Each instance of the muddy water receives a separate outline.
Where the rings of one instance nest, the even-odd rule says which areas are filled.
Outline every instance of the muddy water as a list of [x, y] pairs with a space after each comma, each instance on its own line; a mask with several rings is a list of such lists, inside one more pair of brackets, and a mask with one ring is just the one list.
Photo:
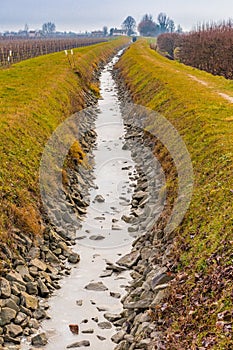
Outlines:
[[[95, 162], [95, 179], [96, 189], [91, 190], [91, 203], [81, 230], [77, 231], [78, 244], [73, 249], [80, 254], [81, 260], [77, 267], [73, 269], [71, 275], [61, 281], [61, 289], [49, 300], [51, 320], [45, 321], [42, 326], [49, 336], [49, 344], [44, 348], [48, 350], [65, 349], [67, 345], [84, 340], [89, 340], [91, 350], [104, 349], [109, 350], [114, 349], [115, 344], [111, 340], [111, 336], [116, 332], [116, 328], [106, 329], [101, 329], [97, 323], [107, 321], [104, 317], [104, 312], [120, 313], [122, 309], [119, 296], [111, 293], [119, 293], [122, 297], [125, 293], [125, 286], [130, 280], [129, 272], [124, 272], [119, 275], [115, 274], [104, 278], [100, 277], [106, 267], [106, 261], [115, 262], [123, 255], [130, 251], [133, 238], [128, 231], [128, 225], [121, 218], [123, 214], [128, 215], [130, 211], [130, 202], [133, 190], [133, 185], [129, 177], [136, 173], [130, 152], [122, 149], [124, 142], [124, 128], [120, 110], [120, 105], [117, 95], [117, 89], [111, 75], [111, 69], [118, 59], [116, 56], [113, 61], [107, 65], [100, 77], [102, 99], [99, 102], [99, 111], [96, 123], [97, 139], [97, 146], [94, 152]], [[92, 291], [85, 288], [90, 282], [100, 282], [101, 280], [108, 289], [104, 291]], [[79, 324], [79, 335], [73, 335], [69, 329], [69, 324]], [[95, 201], [96, 195], [101, 195], [105, 201], [100, 203]], [[92, 334], [81, 333], [92, 329]], [[104, 337], [99, 340], [98, 336]]]

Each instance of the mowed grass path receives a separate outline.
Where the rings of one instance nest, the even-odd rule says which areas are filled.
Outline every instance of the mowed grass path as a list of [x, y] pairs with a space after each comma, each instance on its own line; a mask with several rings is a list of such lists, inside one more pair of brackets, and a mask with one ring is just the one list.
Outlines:
[[74, 50], [72, 64], [76, 67], [72, 69], [64, 52], [52, 54], [28, 60], [14, 65], [8, 69], [0, 71], [0, 158], [1, 162], [0, 173], [0, 222], [1, 240], [7, 241], [8, 244], [12, 244], [12, 233], [15, 228], [20, 229], [27, 234], [40, 234], [42, 230], [40, 211], [40, 199], [38, 181], [39, 166], [42, 153], [47, 140], [55, 129], [63, 120], [74, 112], [85, 107], [85, 92], [98, 93], [98, 84], [93, 78], [93, 73], [97, 70], [100, 63], [105, 62], [115, 50], [128, 41], [127, 37], [106, 43], [99, 44]]
[[[233, 349], [232, 327], [228, 325], [232, 322], [233, 252], [233, 204], [233, 104], [220, 96], [219, 91], [233, 97], [233, 81], [229, 81], [221, 77], [215, 77], [207, 73], [168, 60], [149, 48], [147, 40], [141, 40], [130, 47], [120, 61], [118, 67], [136, 103], [141, 104], [161, 113], [172, 123], [179, 132], [185, 142], [193, 163], [195, 178], [195, 185], [191, 205], [182, 224], [175, 232], [175, 241], [174, 258], [177, 263], [177, 277], [172, 286], [166, 309], [160, 316], [166, 318], [167, 340], [168, 349], [196, 349], [209, 343], [208, 349]], [[204, 85], [197, 80], [203, 81], [208, 85]], [[221, 324], [221, 316], [225, 325]]]

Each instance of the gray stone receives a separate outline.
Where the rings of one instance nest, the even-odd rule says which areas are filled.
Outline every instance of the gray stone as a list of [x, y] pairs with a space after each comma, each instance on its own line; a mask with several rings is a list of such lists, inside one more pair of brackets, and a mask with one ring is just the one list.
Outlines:
[[32, 310], [36, 310], [38, 307], [38, 301], [36, 297], [30, 295], [25, 292], [21, 292], [21, 298], [23, 307], [24, 306], [28, 309]]
[[159, 305], [160, 305], [166, 294], [165, 290], [160, 290], [156, 295], [151, 305], [151, 307], [155, 307]]
[[100, 203], [106, 202], [105, 201], [105, 200], [102, 195], [97, 195], [94, 200]]
[[2, 308], [0, 312], [0, 326], [4, 326], [8, 324], [14, 319], [15, 319], [17, 312], [14, 310], [10, 308], [9, 308], [5, 307], [7, 308]]
[[11, 282], [16, 282], [21, 285], [25, 286], [25, 282], [23, 280], [22, 276], [18, 273], [14, 271], [9, 272], [6, 276], [6, 279]]
[[123, 340], [125, 335], [126, 335], [126, 332], [122, 330], [112, 336], [111, 339], [114, 343], [118, 344], [119, 343]]
[[102, 329], [111, 329], [112, 328], [112, 324], [110, 322], [106, 322], [104, 321], [99, 323], [98, 322], [98, 327]]
[[54, 253], [53, 253], [49, 250], [46, 254], [46, 258], [49, 263], [52, 263], [59, 264], [60, 261], [59, 260]]
[[26, 286], [20, 284], [16, 282], [12, 282], [11, 287], [12, 294], [16, 295], [16, 296], [20, 295], [21, 292], [25, 292], [26, 290]]
[[15, 324], [19, 325], [23, 323], [27, 318], [27, 315], [21, 312], [19, 312], [16, 317], [14, 321]]
[[100, 278], [104, 278], [109, 277], [112, 275], [113, 271], [111, 270], [107, 270], [103, 271], [100, 275]]
[[104, 238], [106, 237], [99, 235], [92, 235], [92, 237], [91, 235], [89, 239], [92, 240], [97, 241], [106, 239]]
[[82, 306], [83, 304], [83, 300], [77, 300], [76, 303], [77, 306]]
[[26, 287], [28, 294], [33, 295], [37, 295], [38, 293], [38, 286], [37, 282], [28, 282], [26, 285]]
[[129, 309], [146, 309], [150, 307], [152, 302], [152, 300], [150, 299], [143, 299], [145, 300], [141, 300], [134, 302], [124, 304], [124, 308]]
[[31, 341], [32, 345], [39, 346], [45, 346], [47, 343], [47, 337], [45, 332], [41, 332], [43, 333], [38, 334], [33, 337], [32, 337]]
[[85, 334], [93, 334], [94, 333], [94, 329], [86, 329], [88, 330], [83, 330], [82, 333]]
[[137, 263], [141, 256], [139, 251], [134, 251], [126, 255], [117, 261], [117, 264], [121, 266], [126, 266], [124, 267], [130, 268], [137, 264]]
[[93, 291], [105, 291], [109, 289], [101, 282], [92, 282], [86, 286], [85, 285], [85, 289]]
[[79, 262], [80, 261], [80, 257], [79, 254], [78, 254], [74, 252], [70, 254], [68, 258], [68, 261], [73, 264], [75, 264]]
[[32, 276], [30, 276], [29, 270], [27, 266], [20, 264], [22, 265], [18, 265], [16, 268], [16, 271], [21, 275], [24, 281], [28, 282], [33, 280]]
[[102, 336], [98, 335], [97, 334], [97, 338], [101, 341], [107, 340], [106, 339], [106, 338]]
[[23, 330], [21, 326], [13, 324], [9, 324], [11, 325], [7, 325], [5, 328], [6, 333], [10, 336], [10, 337], [15, 338], [18, 336], [20, 336], [23, 332]]
[[39, 329], [40, 325], [38, 321], [36, 319], [32, 318], [29, 320], [29, 325], [28, 323], [29, 328], [38, 329]]
[[119, 293], [114, 292], [110, 292], [110, 296], [117, 299], [121, 298], [121, 294]]
[[107, 265], [106, 270], [112, 270], [114, 272], [121, 272], [127, 270], [123, 267], [121, 267], [114, 264], [110, 262], [107, 262]]
[[42, 298], [46, 298], [50, 295], [50, 291], [49, 290], [45, 284], [41, 279], [38, 279], [38, 286], [39, 294]]
[[31, 259], [30, 266], [34, 266], [35, 267], [39, 270], [44, 271], [46, 271], [47, 267], [46, 263], [41, 260], [40, 260], [37, 258], [36, 258], [32, 260]]
[[67, 346], [68, 349], [71, 348], [85, 347], [89, 347], [90, 346], [90, 342], [88, 340], [84, 340], [82, 341], [76, 342]]
[[[124, 340], [120, 342], [114, 350], [132, 350], [130, 349], [129, 348], [129, 343], [125, 340]], [[132, 348], [136, 350], [137, 348], [133, 347], [135, 348]]]
[[121, 315], [108, 313], [105, 313], [104, 316], [108, 321], [113, 322], [117, 321], [117, 320], [121, 319]]
[[33, 266], [29, 267], [30, 276], [31, 274], [33, 277], [37, 277], [38, 273], [38, 271], [37, 267]]
[[151, 283], [151, 288], [154, 289], [155, 289], [155, 287], [159, 285], [164, 284], [172, 280], [173, 277], [169, 273], [165, 272], [160, 272], [162, 273], [158, 273], [152, 278]]
[[168, 288], [169, 284], [159, 284], [161, 285], [157, 285], [154, 289], [154, 291], [158, 291], [163, 290], [167, 288]]
[[17, 312], [19, 311], [19, 307], [15, 302], [14, 300], [10, 299], [5, 299], [3, 303], [3, 307], [5, 307], [15, 310]]
[[10, 284], [8, 280], [2, 277], [0, 279], [0, 297], [3, 298], [9, 298], [11, 294], [11, 288]]
[[120, 225], [114, 224], [112, 226], [112, 230], [114, 230], [118, 231], [122, 230], [122, 227]]

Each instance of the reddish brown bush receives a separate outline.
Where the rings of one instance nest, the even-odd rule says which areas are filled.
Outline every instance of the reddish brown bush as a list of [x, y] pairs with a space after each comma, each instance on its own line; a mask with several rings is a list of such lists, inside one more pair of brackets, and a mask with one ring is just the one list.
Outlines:
[[166, 34], [162, 34], [158, 37], [157, 42], [158, 48], [160, 51], [168, 53], [173, 59], [174, 57], [174, 51], [176, 47], [179, 47], [182, 39], [181, 35], [176, 33], [164, 33]]
[[200, 26], [193, 31], [187, 34], [178, 35], [176, 34], [164, 34], [158, 37], [158, 48], [162, 51], [167, 51], [173, 58], [175, 48], [179, 46], [179, 60], [183, 63], [189, 65], [216, 75], [221, 75], [228, 79], [233, 79], [233, 21], [229, 21], [218, 24], [208, 24]]

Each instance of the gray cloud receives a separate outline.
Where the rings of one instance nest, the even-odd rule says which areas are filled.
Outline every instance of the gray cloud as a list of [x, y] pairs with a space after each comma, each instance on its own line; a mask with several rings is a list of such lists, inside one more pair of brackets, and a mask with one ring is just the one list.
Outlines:
[[42, 0], [33, 2], [30, 0], [0, 0], [1, 9], [0, 10], [0, 30], [23, 28], [24, 24], [28, 23], [31, 28], [40, 28], [45, 21], [52, 21], [56, 23], [58, 29], [63, 30], [75, 30], [75, 31], [101, 28], [105, 25], [109, 26], [119, 26], [127, 15], [133, 15], [138, 22], [144, 13], [151, 13], [155, 18], [160, 11], [165, 12], [178, 23], [186, 28], [190, 28], [198, 22], [205, 20], [211, 20], [228, 19], [230, 13], [233, 13], [233, 2], [230, 0], [211, 0], [197, 0], [194, 2], [187, 2], [187, 0], [165, 0], [161, 1], [151, 0], [142, 1], [136, 0], [132, 1], [118, 0], [116, 2], [105, 0]]

